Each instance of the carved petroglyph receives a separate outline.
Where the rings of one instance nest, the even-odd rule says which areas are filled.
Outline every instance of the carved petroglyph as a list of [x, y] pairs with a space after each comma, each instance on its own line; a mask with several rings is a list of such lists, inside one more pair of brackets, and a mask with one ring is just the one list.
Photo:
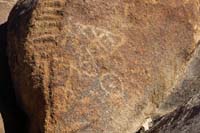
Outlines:
[[[153, 112], [163, 98], [164, 92], [169, 90], [171, 85], [176, 82], [175, 76], [179, 74], [179, 70], [187, 64], [186, 57], [190, 52], [186, 52], [187, 55], [182, 55], [182, 51], [191, 51], [194, 49], [193, 44], [193, 33], [192, 22], [189, 22], [190, 17], [196, 21], [195, 13], [188, 14], [188, 10], [192, 8], [192, 3], [187, 6], [175, 7], [169, 6], [168, 2], [162, 2], [157, 5], [145, 2], [148, 0], [138, 1], [103, 1], [56, 0], [52, 1], [48, 0], [38, 0], [37, 8], [33, 12], [27, 31], [28, 36], [19, 37], [14, 34], [9, 34], [12, 37], [10, 45], [15, 47], [10, 53], [12, 72], [16, 81], [16, 85], [20, 90], [20, 94], [27, 90], [27, 95], [22, 95], [24, 104], [31, 119], [33, 113], [33, 128], [45, 129], [45, 132], [117, 132], [134, 132], [146, 117]], [[24, 25], [25, 21], [19, 21], [19, 33], [24, 33]], [[24, 79], [23, 75], [28, 78], [27, 83], [21, 82], [20, 79]], [[40, 100], [37, 104], [29, 104], [31, 100], [37, 101]], [[40, 97], [45, 97], [44, 104], [41, 102]], [[45, 109], [40, 109], [39, 103], [43, 104]], [[12, 60], [14, 56], [17, 61]], [[29, 95], [33, 97], [30, 100]], [[35, 116], [34, 112], [38, 112]]]
[[[66, 38], [65, 47], [67, 52], [75, 58], [76, 62], [77, 63], [73, 63], [70, 65], [76, 68], [76, 69], [80, 71], [81, 74], [86, 75], [91, 77], [95, 77], [100, 74], [99, 73], [101, 68], [100, 69], [99, 62], [101, 58], [102, 58], [106, 59], [105, 63], [110, 61], [107, 61], [112, 59], [108, 57], [111, 57], [117, 50], [117, 49], [125, 43], [125, 37], [122, 35], [117, 35], [107, 30], [103, 29], [90, 25], [85, 25], [78, 23], [75, 24], [71, 24], [71, 27], [69, 27], [65, 28], [67, 32], [65, 34]], [[121, 56], [114, 56], [117, 58], [121, 58], [120, 62], [116, 62], [114, 59], [112, 65], [111, 64], [110, 66], [108, 62], [108, 67], [112, 67], [114, 65], [116, 69], [119, 66], [123, 66], [124, 64], [123, 58]], [[82, 39], [84, 40], [82, 43], [78, 42], [73, 42], [73, 37], [74, 38], [76, 38], [74, 40], [78, 40]], [[61, 43], [61, 44], [65, 41], [62, 41]]]
[[43, 8], [41, 10], [42, 14], [38, 15], [35, 19], [35, 23], [34, 23], [36, 31], [35, 29], [34, 31], [33, 36], [31, 36], [33, 43], [40, 44], [44, 44], [42, 43], [48, 44], [50, 43], [56, 45], [58, 41], [58, 37], [60, 36], [60, 33], [62, 25], [60, 22], [63, 18], [63, 14], [61, 12], [63, 11], [63, 7], [64, 3], [62, 0], [58, 0], [54, 1], [46, 1], [42, 3], [40, 3]]
[[[79, 53], [80, 55], [78, 57], [78, 66], [81, 71], [82, 69], [82, 72], [89, 76], [96, 76], [97, 74], [97, 66], [93, 57], [90, 52], [87, 48], [81, 48], [81, 52]], [[80, 54], [81, 53], [83, 54]]]
[[[77, 36], [82, 37], [90, 41], [90, 44], [89, 42], [88, 47], [92, 50], [94, 50], [93, 47], [95, 45], [96, 47], [95, 49], [98, 54], [101, 50], [101, 53], [105, 51], [107, 53], [112, 53], [120, 46], [124, 44], [124, 39], [123, 35], [117, 35], [107, 30], [103, 29], [93, 26], [89, 25], [85, 25], [77, 23], [74, 26], [74, 31], [73, 31], [76, 37]], [[96, 52], [94, 51], [90, 53], [94, 53]], [[98, 43], [98, 45], [96, 45], [95, 44], [95, 43]]]
[[[138, 105], [132, 102], [131, 103], [127, 102], [132, 100], [126, 98], [128, 97], [133, 97], [142, 93], [140, 90], [136, 90], [134, 94], [127, 94], [126, 90], [130, 88], [145, 88], [140, 84], [144, 81], [137, 81], [133, 79], [142, 79], [140, 78], [135, 78], [136, 76], [141, 77], [143, 73], [143, 67], [139, 64], [144, 60], [134, 61], [133, 70], [129, 70], [127, 65], [131, 65], [126, 62], [126, 59], [119, 49], [122, 46], [126, 43], [126, 38], [123, 34], [111, 32], [105, 29], [101, 29], [101, 28], [90, 25], [85, 25], [77, 23], [68, 25], [64, 28], [66, 39], [61, 41], [61, 45], [64, 46], [66, 53], [70, 58], [70, 69], [74, 70], [78, 73], [70, 75], [75, 79], [69, 79], [68, 81], [78, 80], [78, 84], [71, 84], [67, 81], [65, 85], [69, 88], [69, 86], [76, 89], [74, 94], [79, 101], [85, 98], [90, 97], [94, 103], [101, 104], [102, 107], [111, 112], [115, 112], [116, 114], [107, 117], [112, 118], [112, 123], [118, 125], [118, 127], [122, 127], [119, 121], [127, 121], [127, 118], [126, 118], [118, 112], [113, 111], [116, 109], [112, 104], [119, 105], [118, 107], [124, 108], [131, 112], [135, 112], [137, 106]], [[126, 80], [133, 80], [129, 82], [134, 84], [122, 84]], [[128, 77], [122, 77], [122, 73], [126, 73]], [[78, 76], [75, 78], [74, 75]], [[104, 113], [100, 115], [105, 115]]]
[[114, 94], [122, 94], [123, 92], [122, 83], [118, 75], [113, 74], [109, 73], [102, 75], [100, 80], [101, 88], [108, 94], [112, 93], [112, 94], [116, 93]]
[[[71, 24], [70, 27], [66, 27], [65, 33], [66, 37], [65, 46], [67, 54], [69, 54], [73, 60], [70, 64], [70, 68], [78, 72], [78, 77], [85, 80], [90, 83], [90, 89], [85, 89], [82, 81], [80, 86], [76, 86], [81, 88], [81, 90], [85, 90], [82, 95], [82, 98], [87, 97], [95, 97], [94, 100], [99, 98], [100, 102], [105, 102], [115, 98], [120, 100], [126, 108], [132, 110], [135, 108], [131, 105], [127, 104], [124, 98], [125, 96], [124, 91], [124, 87], [123, 82], [119, 74], [120, 72], [125, 70], [126, 66], [125, 60], [122, 54], [117, 49], [124, 44], [126, 39], [124, 36], [119, 34], [117, 35], [107, 30], [103, 29], [94, 26], [75, 23], [77, 24]], [[108, 109], [112, 110], [112, 107], [107, 107]], [[121, 116], [120, 119], [125, 120]], [[79, 42], [80, 39], [84, 41]], [[117, 123], [119, 122], [114, 122]]]

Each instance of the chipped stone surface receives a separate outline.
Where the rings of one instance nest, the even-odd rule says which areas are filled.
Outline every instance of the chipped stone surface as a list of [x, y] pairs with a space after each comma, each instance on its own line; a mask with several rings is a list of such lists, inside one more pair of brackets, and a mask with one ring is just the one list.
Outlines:
[[171, 92], [184, 73], [190, 60], [197, 46], [199, 32], [198, 28], [199, 20], [199, 0], [193, 0], [188, 1], [184, 0], [119, 0], [57, 0], [53, 1], [43, 0], [38, 2], [31, 17], [30, 12], [26, 13], [17, 19], [17, 26], [12, 26], [15, 15], [11, 14], [9, 24], [9, 36], [13, 36], [9, 41], [8, 51], [11, 70], [17, 94], [23, 108], [27, 113], [31, 121], [31, 132], [57, 132], [100, 133], [104, 132], [115, 133], [129, 133], [137, 130], [146, 118], [156, 113], [159, 106]]

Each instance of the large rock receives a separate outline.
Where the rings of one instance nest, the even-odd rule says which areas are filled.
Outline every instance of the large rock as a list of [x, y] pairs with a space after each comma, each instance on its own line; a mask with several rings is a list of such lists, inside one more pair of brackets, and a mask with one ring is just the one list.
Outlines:
[[[96, 1], [92, 0], [56, 0], [52, 1], [46, 0], [28, 0], [19, 2], [11, 13], [9, 19], [9, 40], [8, 52], [12, 75], [18, 98], [22, 107], [29, 117], [30, 121], [30, 132], [64, 132], [97, 133], [99, 132], [128, 133], [136, 131], [141, 125], [146, 118], [157, 113], [161, 114], [165, 113], [159, 105], [164, 102], [166, 98], [177, 84], [184, 78], [185, 71], [191, 68], [187, 66], [193, 58], [193, 54], [198, 45], [199, 37], [199, 0], [140, 0], [100, 0]], [[171, 109], [168, 105], [167, 111]]]

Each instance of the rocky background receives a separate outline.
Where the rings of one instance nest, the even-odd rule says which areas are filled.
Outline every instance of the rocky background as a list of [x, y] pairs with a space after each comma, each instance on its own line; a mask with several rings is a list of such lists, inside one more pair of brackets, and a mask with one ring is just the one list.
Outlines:
[[32, 133], [47, 132], [108, 133], [106, 132], [123, 133], [141, 132], [162, 133], [181, 133], [187, 132], [198, 133], [200, 130], [198, 120], [199, 116], [200, 70], [200, 49], [199, 45], [200, 35], [200, 20], [199, 16], [200, 12], [200, 0], [194, 0], [101, 0], [97, 1], [89, 0], [56, 0], [52, 1], [46, 0], [20, 0], [10, 14], [7, 25], [8, 44], [7, 49], [8, 58], [12, 80], [14, 87], [18, 105], [28, 119], [27, 124], [28, 132]]

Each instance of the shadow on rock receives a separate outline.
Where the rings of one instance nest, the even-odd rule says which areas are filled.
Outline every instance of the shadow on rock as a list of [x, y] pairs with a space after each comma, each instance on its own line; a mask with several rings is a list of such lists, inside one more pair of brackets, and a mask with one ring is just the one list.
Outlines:
[[7, 38], [6, 33], [7, 35], [7, 23], [3, 23], [5, 24], [0, 25], [0, 112], [3, 118], [5, 131], [7, 133], [27, 133], [27, 118], [24, 112], [17, 106], [14, 88], [12, 87], [12, 83], [10, 73], [8, 62], [6, 54]]

